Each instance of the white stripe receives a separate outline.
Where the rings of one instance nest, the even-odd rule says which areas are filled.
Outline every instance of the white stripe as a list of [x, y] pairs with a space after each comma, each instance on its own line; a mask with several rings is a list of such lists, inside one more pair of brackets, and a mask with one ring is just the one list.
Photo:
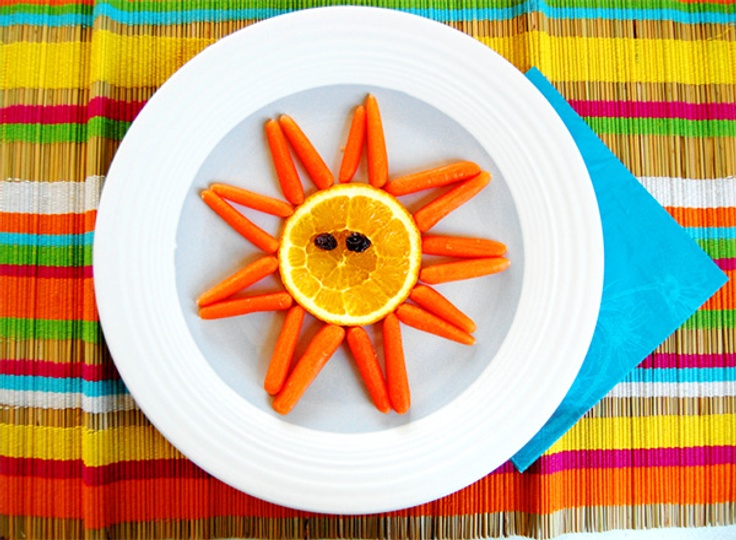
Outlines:
[[48, 215], [55, 214], [82, 213], [92, 210], [96, 210], [99, 204], [100, 193], [104, 180], [104, 176], [89, 176], [82, 182], [59, 181], [55, 182], [41, 182], [13, 179], [8, 179], [0, 182], [0, 212], [9, 213], [27, 213]]
[[130, 394], [122, 394], [102, 396], [85, 396], [80, 393], [68, 393], [33, 391], [23, 391], [0, 389], [0, 406], [23, 407], [29, 407], [45, 409], [81, 409], [86, 413], [99, 414], [120, 411], [135, 410], [137, 406]]
[[736, 177], [730, 176], [725, 178], [711, 179], [691, 179], [660, 177], [638, 177], [639, 181], [655, 198], [662, 206], [669, 207], [696, 208], [736, 207]]
[[606, 397], [619, 398], [637, 397], [638, 398], [661, 397], [688, 398], [707, 397], [729, 397], [736, 396], [736, 381], [718, 381], [712, 382], [666, 383], [640, 383], [624, 382], [617, 385], [608, 393]]

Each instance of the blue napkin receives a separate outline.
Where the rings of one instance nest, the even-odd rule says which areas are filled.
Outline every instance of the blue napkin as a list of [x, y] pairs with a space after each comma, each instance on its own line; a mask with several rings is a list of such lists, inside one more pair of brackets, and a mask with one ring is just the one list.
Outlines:
[[511, 460], [519, 470], [524, 471], [649, 354], [682, 324], [727, 281], [727, 277], [685, 231], [659, 204], [604, 144], [541, 73], [535, 67], [525, 74], [556, 110], [579, 147], [593, 184], [601, 215], [604, 240], [604, 284], [599, 316], [589, 350], [577, 378], [561, 404], [543, 428]]

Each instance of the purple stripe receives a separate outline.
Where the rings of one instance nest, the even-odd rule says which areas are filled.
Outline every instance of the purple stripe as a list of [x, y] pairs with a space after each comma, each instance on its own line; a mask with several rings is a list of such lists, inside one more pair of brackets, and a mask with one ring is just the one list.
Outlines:
[[663, 353], [653, 353], [643, 361], [638, 367], [646, 369], [667, 368], [729, 368], [736, 367], [736, 353], [691, 354]]
[[0, 264], [0, 276], [60, 279], [85, 279], [93, 277], [93, 266], [68, 267], [21, 265], [4, 264]]
[[736, 104], [728, 103], [700, 103], [670, 102], [610, 101], [603, 100], [597, 101], [571, 100], [570, 104], [577, 113], [585, 117], [633, 117], [656, 118], [678, 118], [690, 120], [736, 120]]

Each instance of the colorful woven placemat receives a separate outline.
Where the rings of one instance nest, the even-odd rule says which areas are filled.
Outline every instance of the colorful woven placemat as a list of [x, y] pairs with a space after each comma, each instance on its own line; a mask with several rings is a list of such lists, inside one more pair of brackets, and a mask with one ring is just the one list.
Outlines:
[[[5, 0], [0, 3], [0, 429], [0, 538], [141, 538], [224, 537], [269, 538], [470, 538], [519, 534], [543, 539], [568, 531], [736, 524], [736, 354], [734, 342], [734, 286], [730, 281], [523, 474], [509, 463], [462, 491], [426, 505], [387, 514], [354, 517], [318, 515], [275, 506], [236, 491], [205, 474], [169, 445], [137, 408], [116, 373], [99, 328], [92, 285], [91, 252], [96, 209], [107, 168], [128, 126], [153, 92], [187, 60], [212, 42], [257, 20], [328, 2], [250, 1], [147, 2], [72, 0]], [[627, 167], [732, 279], [736, 262], [736, 8], [732, 0], [593, 1], [589, 0], [450, 2], [384, 0], [367, 4], [409, 11], [454, 26], [499, 52], [523, 71], [537, 66]]]

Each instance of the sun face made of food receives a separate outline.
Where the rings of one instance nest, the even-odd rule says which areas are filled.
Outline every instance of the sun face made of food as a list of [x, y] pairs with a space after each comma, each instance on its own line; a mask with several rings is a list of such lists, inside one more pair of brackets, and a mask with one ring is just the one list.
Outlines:
[[[205, 203], [239, 233], [262, 251], [263, 255], [202, 294], [197, 300], [202, 319], [215, 319], [262, 311], [287, 310], [286, 316], [275, 345], [263, 386], [273, 397], [272, 407], [282, 415], [290, 412], [337, 349], [346, 341], [374, 405], [382, 412], [406, 413], [411, 402], [401, 331], [402, 324], [467, 345], [474, 345], [475, 323], [431, 285], [497, 273], [509, 267], [505, 245], [495, 240], [428, 233], [443, 218], [475, 196], [490, 182], [490, 174], [471, 161], [460, 161], [389, 180], [387, 151], [381, 115], [376, 98], [371, 93], [354, 110], [337, 180], [297, 123], [286, 114], [265, 123], [265, 133], [284, 201], [230, 185], [214, 183], [200, 194]], [[286, 219], [278, 239], [256, 225], [231, 203]], [[285, 290], [257, 295], [243, 294], [249, 286], [277, 271]], [[297, 359], [295, 353], [306, 316], [314, 317], [323, 323]], [[425, 190], [435, 190], [440, 193], [411, 213], [397, 198]], [[383, 363], [364, 327], [381, 324]], [[294, 159], [298, 161], [317, 189], [307, 195]], [[354, 180], [365, 152], [367, 182]], [[435, 256], [434, 264], [423, 265], [423, 255]]]

